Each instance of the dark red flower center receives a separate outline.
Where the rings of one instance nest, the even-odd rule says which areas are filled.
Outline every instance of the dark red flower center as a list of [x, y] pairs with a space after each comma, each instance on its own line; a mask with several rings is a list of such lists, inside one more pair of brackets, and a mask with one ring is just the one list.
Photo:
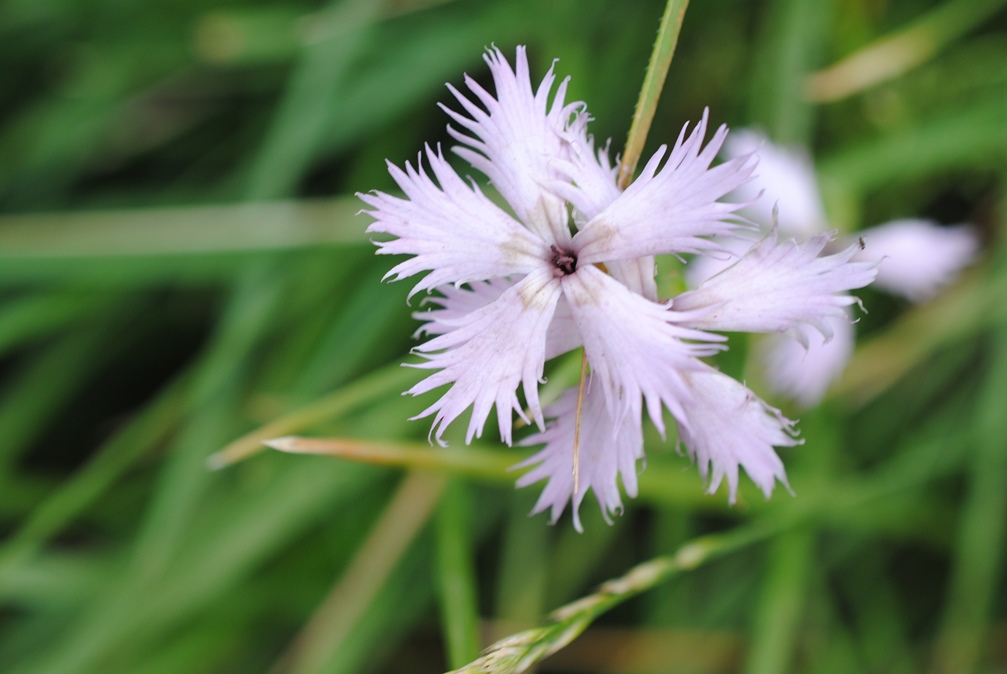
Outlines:
[[550, 248], [552, 254], [551, 261], [556, 270], [556, 276], [564, 276], [572, 274], [577, 270], [577, 258], [576, 253], [570, 250], [562, 249], [553, 244]]

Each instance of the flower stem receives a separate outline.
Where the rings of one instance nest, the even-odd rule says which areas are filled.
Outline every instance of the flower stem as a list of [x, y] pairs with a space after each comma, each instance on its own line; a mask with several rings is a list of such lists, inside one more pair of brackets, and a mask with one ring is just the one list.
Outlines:
[[625, 189], [631, 181], [644, 146], [656, 109], [677, 43], [688, 0], [668, 0], [661, 22], [636, 107], [620, 167], [618, 181], [620, 188]]

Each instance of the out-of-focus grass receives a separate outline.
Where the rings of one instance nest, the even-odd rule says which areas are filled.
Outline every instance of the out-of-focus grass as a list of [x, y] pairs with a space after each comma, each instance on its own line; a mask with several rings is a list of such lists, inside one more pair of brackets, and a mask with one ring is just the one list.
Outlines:
[[[1007, 519], [1007, 456], [1003, 231], [1007, 222], [1007, 10], [996, 0], [893, 0], [887, 3], [721, 0], [691, 3], [647, 147], [653, 149], [710, 106], [714, 121], [763, 127], [778, 140], [808, 144], [815, 151], [834, 225], [850, 231], [904, 215], [976, 223], [984, 238], [983, 260], [962, 282], [928, 305], [911, 308], [866, 292], [865, 336], [848, 376], [822, 408], [802, 414], [803, 447], [783, 452], [796, 498], [779, 493], [768, 503], [746, 486], [735, 509], [720, 495], [706, 496], [696, 471], [652, 433], [640, 496], [610, 528], [586, 501], [584, 534], [528, 516], [537, 488], [515, 492], [502, 468], [525, 454], [485, 442], [465, 453], [456, 434], [449, 460], [417, 472], [264, 451], [218, 471], [207, 470], [206, 459], [242, 437], [241, 453], [270, 436], [304, 433], [421, 448], [428, 426], [405, 421], [430, 403], [399, 395], [418, 374], [400, 369], [415, 328], [402, 286], [379, 283], [389, 261], [373, 257], [352, 193], [393, 187], [383, 162], [412, 160], [425, 142], [450, 144], [437, 103], [466, 71], [484, 82], [483, 47], [528, 44], [536, 78], [553, 60], [596, 117], [595, 133], [621, 149], [664, 3], [560, 0], [262, 2], [42, 3], [14, 0], [0, 12], [0, 373], [0, 671], [20, 674], [259, 672], [435, 672], [459, 666], [492, 639], [540, 623], [546, 613], [654, 556], [670, 553], [697, 537], [730, 533], [776, 517], [795, 524], [684, 574], [601, 617], [581, 638], [542, 665], [542, 672], [1007, 672], [1003, 541]], [[938, 31], [928, 51], [912, 55], [898, 71], [824, 104], [803, 97], [826, 67], [916, 26]], [[550, 384], [576, 375], [580, 362], [561, 365]]]

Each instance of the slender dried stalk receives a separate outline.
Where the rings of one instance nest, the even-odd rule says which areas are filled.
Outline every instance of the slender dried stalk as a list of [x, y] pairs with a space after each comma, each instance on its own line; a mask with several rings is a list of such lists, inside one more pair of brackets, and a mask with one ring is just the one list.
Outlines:
[[490, 646], [483, 656], [468, 665], [448, 674], [518, 674], [565, 646], [582, 633], [598, 616], [619, 604], [681, 573], [690, 571], [718, 557], [765, 539], [792, 525], [792, 520], [776, 519], [771, 522], [756, 522], [725, 533], [700, 537], [684, 545], [673, 555], [659, 557], [636, 566], [623, 576], [606, 582], [595, 592], [558, 609], [550, 617], [550, 624], [516, 633]]

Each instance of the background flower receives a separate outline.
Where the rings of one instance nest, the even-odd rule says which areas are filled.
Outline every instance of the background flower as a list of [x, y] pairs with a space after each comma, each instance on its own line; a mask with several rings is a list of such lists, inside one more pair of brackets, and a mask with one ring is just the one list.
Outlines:
[[[877, 287], [917, 302], [928, 299], [956, 278], [960, 271], [975, 259], [979, 245], [974, 227], [967, 225], [944, 227], [927, 220], [897, 220], [857, 232], [857, 243], [863, 245], [857, 259], [879, 261]], [[725, 157], [742, 156], [757, 149], [761, 159], [758, 177], [741, 188], [735, 196], [753, 202], [745, 214], [768, 228], [775, 222], [782, 232], [797, 236], [805, 236], [829, 229], [811, 158], [803, 149], [778, 147], [756, 131], [744, 130], [733, 135], [725, 147]], [[802, 350], [783, 337], [771, 337], [758, 346], [768, 381], [777, 392], [791, 397], [806, 407], [816, 404], [839, 377], [853, 351], [855, 317], [833, 316], [824, 342], [812, 345], [802, 338]], [[713, 260], [697, 265], [691, 276], [695, 282], [715, 273], [727, 262]], [[735, 244], [734, 253], [741, 253], [746, 246]]]

